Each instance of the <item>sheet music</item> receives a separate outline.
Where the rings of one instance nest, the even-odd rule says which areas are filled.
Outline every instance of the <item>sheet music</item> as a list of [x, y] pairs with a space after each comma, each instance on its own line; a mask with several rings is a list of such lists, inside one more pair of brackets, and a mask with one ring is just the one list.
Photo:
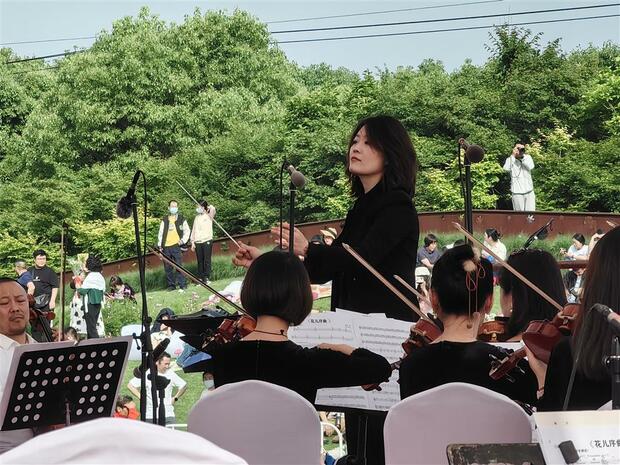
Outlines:
[[[290, 328], [289, 333], [290, 340], [305, 347], [313, 347], [321, 343], [347, 344], [353, 347], [362, 347], [384, 356], [391, 363], [398, 361], [403, 355], [402, 342], [408, 337], [411, 323], [387, 318], [374, 318], [367, 315], [339, 309], [335, 312], [327, 312], [310, 316], [299, 326]], [[389, 382], [381, 384], [382, 391], [365, 391], [360, 387], [332, 388], [320, 389], [317, 393], [316, 404], [323, 405], [373, 410], [388, 410], [391, 406], [400, 401], [400, 392], [398, 382], [398, 371], [394, 370]]]

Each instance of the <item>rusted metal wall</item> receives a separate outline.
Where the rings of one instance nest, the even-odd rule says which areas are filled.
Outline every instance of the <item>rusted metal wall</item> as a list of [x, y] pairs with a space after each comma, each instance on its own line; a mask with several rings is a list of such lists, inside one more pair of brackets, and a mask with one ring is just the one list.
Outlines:
[[[486, 228], [494, 228], [500, 231], [502, 235], [531, 234], [553, 218], [554, 222], [550, 237], [560, 234], [567, 234], [571, 235], [578, 232], [583, 234], [587, 237], [593, 234], [599, 228], [605, 231], [611, 230], [608, 220], [620, 225], [620, 213], [590, 213], [538, 212], [532, 213], [501, 210], [473, 210], [474, 231], [481, 234]], [[451, 211], [447, 212], [437, 212], [419, 213], [420, 227], [421, 232], [451, 233], [456, 232], [452, 222], [463, 223], [463, 211]], [[269, 230], [234, 236], [236, 240], [258, 247], [275, 246]], [[298, 226], [308, 238], [328, 227], [334, 227], [340, 233], [344, 219], [321, 222], [307, 223]], [[138, 270], [135, 258], [106, 263], [103, 272], [105, 276]], [[229, 254], [237, 248], [227, 237], [214, 240], [213, 254]], [[161, 266], [161, 261], [150, 253], [146, 260], [147, 268], [153, 268]], [[194, 252], [188, 251], [184, 254], [184, 262], [195, 262], [196, 258]]]

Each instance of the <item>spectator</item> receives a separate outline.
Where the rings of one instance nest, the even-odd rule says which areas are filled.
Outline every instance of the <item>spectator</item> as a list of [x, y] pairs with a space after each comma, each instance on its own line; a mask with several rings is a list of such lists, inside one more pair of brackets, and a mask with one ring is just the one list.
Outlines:
[[85, 268], [87, 275], [83, 282], [79, 282], [79, 280], [75, 280], [75, 287], [77, 291], [82, 298], [82, 307], [84, 314], [84, 318], [86, 325], [87, 338], [98, 338], [97, 323], [100, 316], [102, 304], [104, 300], [104, 295], [106, 288], [105, 280], [101, 273], [102, 269], [102, 264], [99, 258], [90, 254], [86, 261]]
[[153, 324], [151, 328], [151, 339], [153, 348], [154, 348], [165, 339], [171, 337], [174, 331], [174, 330], [165, 324], [160, 322], [162, 320], [167, 320], [176, 315], [173, 310], [166, 307], [167, 308], [162, 308], [155, 319]]
[[323, 243], [326, 245], [331, 245], [336, 238], [337, 236], [337, 232], [335, 228], [331, 227], [328, 228], [320, 231], [322, 235], [323, 239]]
[[573, 244], [569, 248], [567, 252], [564, 248], [560, 249], [560, 254], [564, 256], [567, 260], [587, 260], [589, 253], [589, 248], [585, 244], [585, 238], [582, 233], [577, 233], [572, 236], [572, 240]]
[[67, 327], [65, 330], [64, 335], [64, 340], [68, 341], [72, 341], [76, 342], [80, 341], [80, 337], [75, 328], [71, 327]]
[[114, 417], [119, 418], [125, 418], [135, 420], [139, 419], [140, 415], [137, 409], [132, 397], [127, 395], [123, 395], [118, 397], [116, 404], [116, 410], [113, 415]]
[[27, 292], [27, 294], [34, 296], [35, 291], [35, 287], [31, 273], [27, 270], [26, 262], [22, 260], [15, 261], [15, 271], [18, 276], [17, 281]]
[[[484, 237], [484, 245], [490, 249], [503, 260], [505, 260], [507, 256], [507, 251], [506, 247], [500, 240], [501, 235], [495, 228], [489, 228], [491, 229], [486, 229]], [[481, 254], [483, 258], [487, 258], [492, 264], [495, 260], [494, 257], [484, 250], [482, 250]]]
[[[47, 266], [47, 253], [42, 249], [38, 249], [33, 254], [35, 265], [27, 269], [32, 277], [35, 288], [34, 296], [35, 302], [35, 308], [43, 312], [51, 311], [55, 309], [56, 301], [58, 290], [58, 279], [56, 274], [51, 268]], [[43, 332], [33, 328], [32, 335], [39, 343], [45, 341], [45, 336]], [[50, 325], [46, 319], [43, 324]]]
[[[178, 265], [182, 265], [182, 253], [181, 246], [185, 246], [190, 239], [190, 231], [188, 223], [178, 211], [178, 204], [176, 200], [170, 200], [169, 205], [169, 215], [164, 216], [161, 221], [158, 234], [158, 245], [164, 255]], [[179, 290], [182, 291], [186, 288], [186, 281], [184, 276], [175, 270], [172, 266], [165, 262], [164, 265], [168, 287], [167, 291], [175, 291], [178, 278]]]
[[135, 302], [135, 292], [132, 287], [128, 284], [124, 283], [119, 276], [114, 275], [111, 276], [109, 281], [110, 291], [108, 296], [114, 300], [123, 300], [127, 299]]
[[213, 233], [213, 220], [217, 211], [214, 206], [209, 204], [204, 200], [200, 200], [196, 207], [196, 216], [193, 223], [190, 238], [192, 251], [195, 251], [197, 260], [198, 272], [198, 277], [209, 285], [211, 274], [211, 261]]
[[[162, 377], [166, 378], [170, 381], [165, 388], [164, 404], [166, 424], [172, 424], [176, 422], [174, 405], [185, 392], [188, 384], [172, 370], [170, 369], [171, 357], [167, 352], [163, 352], [159, 359], [156, 362], [157, 374]], [[153, 417], [153, 404], [151, 396], [151, 376], [149, 371], [147, 371], [147, 378], [146, 385], [147, 399], [146, 418], [149, 419]], [[141, 382], [140, 378], [134, 377], [127, 385], [128, 389], [140, 400], [140, 392]], [[177, 388], [176, 394], [173, 397], [173, 388]]]
[[584, 276], [585, 268], [575, 268], [567, 272], [564, 277], [564, 283], [566, 288], [567, 300], [570, 303], [575, 303], [579, 302], [583, 285]]
[[425, 266], [431, 272], [434, 266], [434, 265], [441, 256], [441, 252], [437, 248], [437, 238], [434, 234], [430, 233], [425, 236], [424, 241], [424, 246], [419, 248], [417, 252], [417, 267], [421, 266]]
[[203, 381], [205, 389], [203, 390], [201, 394], [201, 398], [202, 398], [210, 394], [215, 388], [214, 376], [212, 372], [204, 372], [203, 375]]
[[503, 166], [504, 170], [510, 172], [511, 178], [511, 188], [513, 208], [516, 211], [536, 211], [535, 196], [531, 172], [535, 166], [532, 157], [525, 153], [525, 146], [521, 143], [516, 143], [511, 154], [506, 160]]

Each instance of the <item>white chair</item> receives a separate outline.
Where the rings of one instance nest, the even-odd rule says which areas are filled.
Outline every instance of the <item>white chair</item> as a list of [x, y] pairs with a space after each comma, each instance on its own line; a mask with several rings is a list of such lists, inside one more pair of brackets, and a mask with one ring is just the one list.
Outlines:
[[305, 398], [287, 388], [256, 380], [248, 380], [219, 387], [196, 403], [188, 417], [188, 431], [197, 434], [245, 459], [251, 465], [315, 465], [320, 463], [320, 457], [322, 441], [320, 422], [316, 410]]
[[[330, 454], [335, 458], [339, 458], [345, 455], [344, 444], [344, 436], [338, 427], [331, 423], [327, 422], [321, 422], [321, 437], [325, 436], [325, 430], [333, 429], [336, 434], [338, 438], [338, 445], [337, 452], [331, 451], [330, 450]], [[324, 448], [323, 443], [321, 452], [324, 453], [326, 452]]]
[[103, 418], [82, 423], [40, 435], [4, 454], [0, 455], [0, 464], [133, 464], [201, 464], [224, 465], [248, 465], [245, 460], [194, 434], [169, 429], [141, 421], [113, 418]]
[[449, 444], [504, 443], [530, 443], [532, 434], [528, 416], [518, 405], [508, 398], [495, 392], [475, 385], [463, 383], [450, 383], [442, 385], [407, 398], [390, 408], [385, 423], [384, 430], [386, 465], [408, 464], [413, 465], [448, 464], [446, 451]]
[[166, 424], [165, 427], [170, 429], [175, 430], [187, 431], [187, 424], [183, 423], [175, 423], [171, 424]]
[[606, 403], [597, 409], [600, 410], [612, 410], [612, 402], [610, 399], [610, 401]]

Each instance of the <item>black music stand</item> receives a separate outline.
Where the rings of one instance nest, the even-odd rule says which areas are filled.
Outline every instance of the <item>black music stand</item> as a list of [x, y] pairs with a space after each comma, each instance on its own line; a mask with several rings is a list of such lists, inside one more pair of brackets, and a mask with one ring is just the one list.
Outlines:
[[447, 454], [449, 465], [467, 465], [491, 463], [500, 463], [508, 465], [522, 465], [526, 463], [534, 465], [546, 465], [542, 452], [538, 444], [532, 443], [518, 443], [514, 444], [450, 444], [447, 448]]
[[132, 342], [131, 336], [102, 339], [92, 339], [78, 343], [68, 342], [20, 345], [14, 352], [4, 393], [0, 403], [0, 430], [12, 430], [63, 424], [68, 425], [102, 417], [111, 417], [114, 411], [120, 383], [123, 377], [130, 347]]

